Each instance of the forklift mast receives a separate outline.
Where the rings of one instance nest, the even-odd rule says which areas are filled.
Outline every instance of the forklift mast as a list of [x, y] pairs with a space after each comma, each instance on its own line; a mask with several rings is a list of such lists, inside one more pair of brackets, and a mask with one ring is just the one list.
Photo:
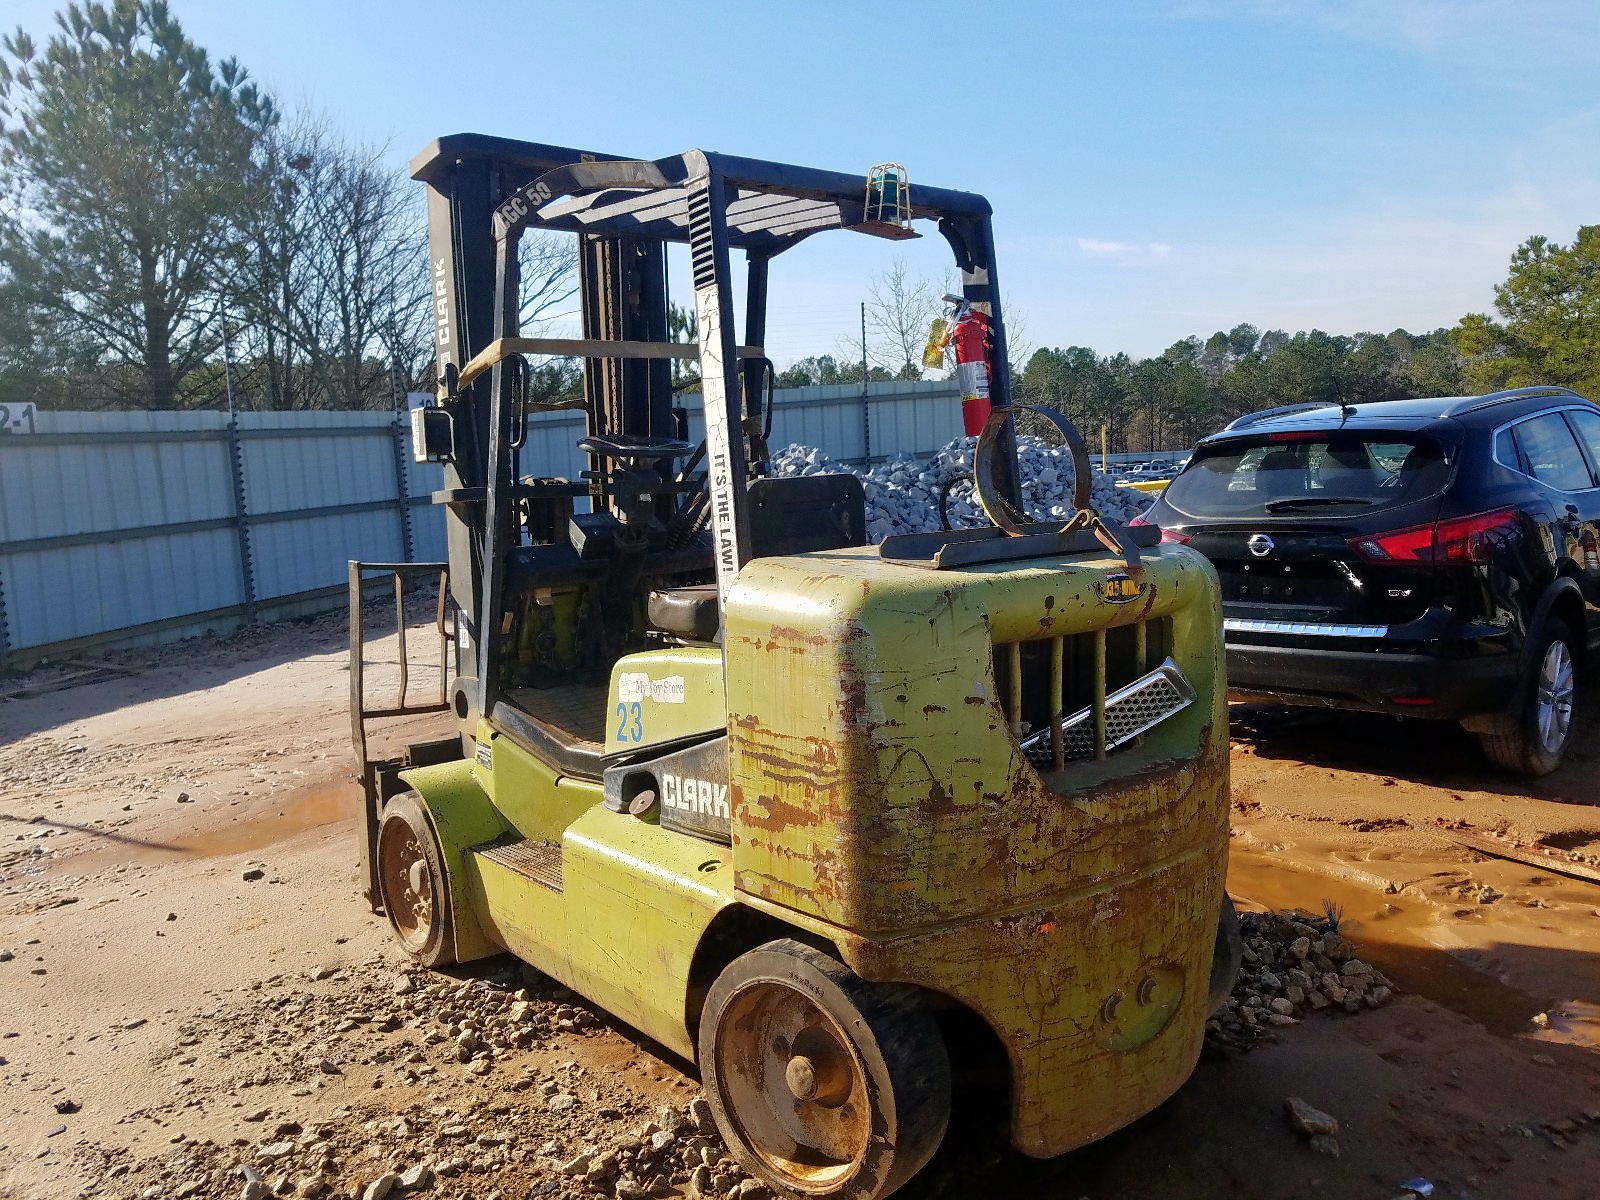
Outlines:
[[[411, 161], [412, 177], [425, 183], [437, 371], [441, 385], [491, 342], [495, 326], [496, 244], [493, 231], [493, 211], [504, 198], [552, 169], [602, 156], [569, 148], [477, 135], [455, 135], [437, 139]], [[444, 462], [450, 590], [459, 619], [457, 674], [474, 678], [485, 561], [492, 380], [483, 377], [441, 402], [451, 415], [451, 452]], [[597, 234], [578, 237], [580, 308], [584, 338], [665, 341], [667, 336], [666, 261], [661, 243]], [[586, 361], [583, 377], [587, 432], [624, 431], [667, 435], [671, 424], [670, 362], [613, 359]]]
[[[670, 359], [698, 358], [705, 412], [704, 483], [710, 517], [711, 566], [722, 597], [752, 554], [747, 506], [748, 481], [765, 467], [759, 445], [770, 260], [815, 232], [841, 228], [885, 236], [915, 236], [874, 216], [869, 177], [696, 151], [652, 162], [477, 135], [455, 135], [434, 141], [412, 164], [412, 176], [426, 183], [440, 405], [450, 417], [449, 453], [444, 458], [451, 593], [459, 612], [455, 709], [464, 722], [492, 709], [506, 547], [515, 542], [512, 459], [526, 432], [526, 412], [516, 400], [522, 353], [565, 353], [584, 357], [583, 401], [588, 436], [632, 445], [675, 436]], [[987, 306], [993, 333], [992, 400], [998, 409], [1010, 404], [1009, 376], [988, 202], [979, 195], [920, 187], [908, 208], [909, 216], [934, 220], [956, 256], [965, 300]], [[520, 335], [518, 238], [537, 228], [577, 234], [581, 339], [524, 339]], [[689, 245], [699, 346], [674, 348], [669, 342], [665, 243]], [[735, 336], [729, 255], [736, 249], [747, 254], [744, 344]], [[1001, 493], [1019, 504], [1013, 434], [1007, 421], [997, 473]], [[598, 508], [607, 502], [603, 453], [591, 447], [588, 493]]]

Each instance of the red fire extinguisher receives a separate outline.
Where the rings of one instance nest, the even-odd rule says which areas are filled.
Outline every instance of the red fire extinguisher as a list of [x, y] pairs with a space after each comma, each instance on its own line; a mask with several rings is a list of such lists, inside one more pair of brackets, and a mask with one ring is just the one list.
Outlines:
[[979, 434], [988, 418], [991, 408], [990, 396], [992, 339], [988, 316], [969, 303], [963, 302], [957, 312], [955, 322], [948, 336], [948, 343], [954, 345], [957, 379], [960, 387], [964, 430], [969, 437]]

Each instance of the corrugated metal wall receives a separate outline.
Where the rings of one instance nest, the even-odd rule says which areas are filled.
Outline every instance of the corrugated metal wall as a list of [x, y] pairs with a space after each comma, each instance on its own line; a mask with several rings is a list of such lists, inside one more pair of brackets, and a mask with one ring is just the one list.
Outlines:
[[[99, 643], [168, 639], [261, 617], [343, 606], [346, 561], [442, 561], [446, 554], [443, 512], [428, 499], [443, 484], [440, 467], [410, 462], [409, 428], [386, 412], [241, 413], [235, 426], [221, 413], [38, 413], [36, 433], [0, 435], [0, 664]], [[771, 448], [798, 441], [823, 448], [838, 460], [931, 454], [960, 431], [959, 398], [951, 382], [873, 384], [865, 405], [858, 387], [803, 388], [777, 392]], [[581, 412], [535, 415], [521, 464], [524, 475], [577, 477], [586, 465], [575, 444], [584, 431]], [[704, 434], [700, 396], [685, 395], [693, 441]]]
[[[954, 381], [871, 383], [865, 405], [858, 385], [779, 389], [775, 394], [771, 447], [774, 451], [795, 442], [824, 449], [833, 459], [850, 462], [904, 455], [927, 458], [961, 432], [960, 394]], [[575, 478], [585, 467], [585, 457], [575, 448], [585, 429], [582, 412], [559, 411], [536, 414], [530, 419], [530, 436], [522, 454], [522, 472], [529, 476]], [[703, 400], [699, 394], [683, 394], [678, 401], [688, 412], [691, 442], [698, 442], [704, 435]]]

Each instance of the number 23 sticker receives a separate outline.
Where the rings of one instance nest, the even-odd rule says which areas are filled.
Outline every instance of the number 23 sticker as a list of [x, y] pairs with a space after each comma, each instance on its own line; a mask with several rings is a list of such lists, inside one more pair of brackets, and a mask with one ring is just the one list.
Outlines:
[[620, 742], [639, 742], [643, 741], [642, 718], [642, 704], [636, 701], [631, 703], [619, 703], [616, 707], [616, 715], [619, 722], [616, 733], [616, 740]]

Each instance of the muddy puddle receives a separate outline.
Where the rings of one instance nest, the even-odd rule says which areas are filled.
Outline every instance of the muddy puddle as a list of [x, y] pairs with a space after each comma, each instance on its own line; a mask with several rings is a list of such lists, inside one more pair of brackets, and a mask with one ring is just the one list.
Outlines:
[[266, 811], [247, 815], [228, 825], [174, 838], [152, 853], [161, 858], [202, 858], [227, 856], [262, 849], [306, 831], [356, 817], [359, 804], [359, 789], [353, 783], [323, 783], [300, 789]]
[[191, 832], [171, 832], [138, 839], [114, 838], [115, 845], [99, 847], [64, 860], [61, 868], [80, 874], [111, 865], [161, 865], [258, 852], [315, 829], [356, 818], [361, 790], [353, 782], [325, 781], [300, 787], [254, 811], [245, 812], [224, 824]]
[[1320, 916], [1331, 907], [1340, 915], [1339, 930], [1360, 948], [1362, 958], [1374, 964], [1407, 992], [1418, 994], [1469, 1018], [1499, 1036], [1535, 1034], [1534, 1018], [1552, 1007], [1553, 999], [1525, 992], [1474, 966], [1459, 948], [1455, 953], [1444, 945], [1461, 939], [1441, 923], [1441, 907], [1406, 895], [1388, 896], [1370, 887], [1298, 867], [1267, 851], [1236, 845], [1231, 848], [1227, 890], [1243, 910], [1298, 909]]

